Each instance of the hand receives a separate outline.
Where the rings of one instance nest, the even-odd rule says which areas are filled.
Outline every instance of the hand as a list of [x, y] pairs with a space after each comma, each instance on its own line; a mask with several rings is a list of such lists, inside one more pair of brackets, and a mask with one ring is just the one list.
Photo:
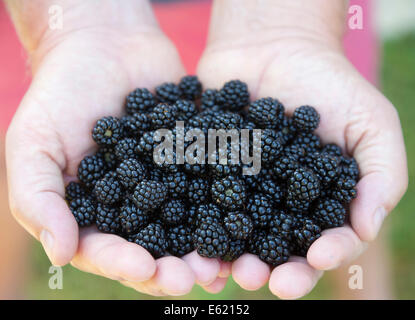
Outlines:
[[[337, 143], [359, 162], [361, 177], [357, 187], [358, 195], [351, 205], [350, 215], [351, 225], [324, 231], [321, 237], [310, 247], [307, 258], [292, 257], [290, 261], [272, 270], [254, 255], [245, 254], [233, 263], [232, 276], [240, 286], [248, 290], [256, 290], [269, 281], [270, 291], [281, 298], [297, 298], [305, 295], [312, 289], [324, 271], [336, 268], [362, 253], [368, 241], [374, 240], [387, 213], [393, 209], [406, 190], [408, 181], [406, 158], [400, 123], [396, 110], [381, 93], [362, 78], [345, 57], [341, 49], [341, 29], [332, 18], [342, 20], [340, 1], [332, 1], [334, 11], [327, 17], [324, 12], [312, 13], [298, 1], [281, 4], [279, 0], [271, 2], [264, 1], [261, 6], [249, 1], [238, 2], [238, 6], [231, 1], [215, 3], [207, 49], [198, 67], [198, 74], [206, 88], [217, 88], [230, 79], [240, 79], [248, 84], [252, 99], [269, 96], [278, 98], [291, 114], [296, 107], [307, 104], [314, 106], [321, 114], [321, 122], [317, 132], [325, 143]], [[291, 26], [291, 21], [303, 21], [302, 26]], [[313, 2], [311, 10], [324, 8]], [[329, 22], [328, 26], [321, 21], [321, 16]]]
[[[154, 295], [181, 295], [190, 291], [195, 281], [213, 292], [218, 283], [223, 283], [230, 272], [230, 267], [213, 259], [206, 259], [192, 253], [181, 259], [174, 257], [166, 257], [156, 260], [143, 248], [114, 235], [98, 233], [95, 227], [81, 230], [78, 236], [78, 227], [64, 200], [64, 184], [76, 178], [77, 166], [84, 156], [93, 152], [96, 147], [89, 134], [97, 118], [108, 115], [120, 116], [126, 94], [138, 86], [152, 88], [165, 81], [176, 81], [185, 74], [175, 49], [158, 28], [148, 4], [142, 1], [106, 1], [76, 4], [70, 8], [64, 7], [64, 29], [60, 31], [47, 30], [36, 42], [32, 39], [22, 39], [29, 50], [34, 75], [32, 83], [22, 102], [7, 133], [7, 165], [11, 208], [14, 216], [35, 238], [41, 241], [51, 262], [56, 265], [63, 265], [69, 262], [79, 269], [117, 280], [142, 292]], [[39, 12], [47, 12], [47, 7], [43, 7]], [[94, 12], [94, 16], [86, 16], [90, 12]], [[98, 10], [106, 6], [105, 10]], [[26, 17], [26, 21], [33, 17]]]

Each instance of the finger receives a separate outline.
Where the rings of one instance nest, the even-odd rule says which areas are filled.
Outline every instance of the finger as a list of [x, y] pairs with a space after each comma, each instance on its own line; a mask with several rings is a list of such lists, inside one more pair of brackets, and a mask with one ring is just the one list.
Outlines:
[[229, 262], [220, 261], [220, 270], [218, 276], [218, 277], [223, 278], [227, 278], [231, 275], [232, 271], [232, 264], [233, 263]]
[[266, 284], [269, 278], [270, 273], [270, 269], [268, 265], [262, 261], [256, 256], [251, 254], [244, 254], [233, 263], [232, 268], [232, 275], [235, 282], [239, 284], [243, 289], [250, 290], [256, 290], [260, 288]]
[[322, 236], [314, 242], [307, 252], [307, 262], [314, 268], [318, 270], [329, 270], [334, 269], [352, 260], [361, 254], [366, 249], [367, 244], [362, 242], [357, 235], [351, 228], [350, 226], [343, 227], [324, 230]]
[[139, 283], [124, 281], [120, 281], [120, 283], [127, 287], [131, 288], [142, 293], [154, 296], [162, 297], [163, 296], [168, 296], [158, 288], [151, 286], [149, 286], [143, 283]]
[[293, 257], [288, 262], [276, 267], [271, 274], [269, 282], [269, 288], [272, 293], [282, 299], [297, 299], [309, 293], [313, 288], [324, 272], [313, 269], [307, 262], [305, 258]]
[[206, 286], [202, 286], [204, 290], [210, 293], [215, 294], [216, 294], [222, 291], [226, 285], [228, 278], [217, 278], [215, 281], [210, 284]]
[[196, 283], [200, 285], [208, 285], [214, 281], [217, 277], [219, 273], [220, 269], [220, 264], [218, 260], [199, 256], [196, 250], [192, 252], [182, 257], [182, 258], [189, 266], [192, 270], [195, 275], [196, 279]]
[[94, 228], [81, 229], [80, 236], [79, 249], [72, 262], [78, 268], [82, 270], [117, 280], [124, 280], [134, 282], [140, 282], [150, 279], [156, 273], [156, 262], [146, 250], [137, 244], [131, 243], [116, 235], [100, 233]]

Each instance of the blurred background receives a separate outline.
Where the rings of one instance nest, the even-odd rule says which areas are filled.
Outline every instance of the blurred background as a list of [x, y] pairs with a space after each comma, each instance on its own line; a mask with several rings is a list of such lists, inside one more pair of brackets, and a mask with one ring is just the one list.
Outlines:
[[[50, 263], [40, 245], [29, 237], [12, 219], [8, 210], [4, 155], [4, 138], [9, 123], [30, 82], [30, 75], [25, 55], [2, 2], [0, 2], [0, 42], [2, 46], [0, 53], [0, 275], [0, 298], [59, 299], [151, 299], [152, 297], [138, 293], [113, 281], [81, 272], [70, 266], [63, 267], [63, 290], [50, 290], [48, 284]], [[345, 51], [362, 75], [379, 87], [398, 109], [403, 127], [408, 158], [410, 183], [415, 173], [415, 57], [415, 1], [411, 0], [352, 0], [349, 5], [360, 5], [363, 10], [363, 29], [348, 30], [345, 39]], [[326, 273], [317, 286], [305, 299], [361, 298], [376, 297], [375, 290], [389, 290], [388, 298], [415, 299], [415, 220], [412, 215], [415, 205], [415, 189], [411, 182], [407, 193], [394, 211], [387, 219], [380, 240], [369, 249], [359, 261], [351, 264], [366, 264], [370, 261], [370, 272], [364, 271], [364, 287], [366, 278], [370, 284], [367, 292], [352, 292], [346, 288], [349, 275], [347, 266], [339, 271]], [[152, 3], [162, 28], [177, 45], [189, 73], [194, 73], [200, 55], [204, 48], [212, 2], [205, 0], [159, 0]], [[214, 295], [206, 293], [200, 287], [195, 287], [191, 294], [180, 298], [189, 299], [274, 299], [267, 287], [255, 292], [244, 291], [231, 278], [222, 293]]]

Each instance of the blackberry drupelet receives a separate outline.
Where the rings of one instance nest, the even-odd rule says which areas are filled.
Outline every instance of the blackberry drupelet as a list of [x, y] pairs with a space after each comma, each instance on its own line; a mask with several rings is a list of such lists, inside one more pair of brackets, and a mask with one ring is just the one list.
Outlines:
[[96, 182], [105, 174], [106, 170], [106, 166], [101, 156], [97, 155], [87, 156], [80, 162], [78, 169], [78, 178], [81, 183], [87, 187], [85, 188], [91, 189], [94, 187]]
[[341, 178], [335, 182], [333, 187], [332, 188], [332, 197], [336, 199], [341, 202], [348, 203], [349, 203], [357, 196], [356, 185], [356, 181], [352, 179], [348, 178]]
[[287, 180], [291, 175], [299, 166], [299, 164], [295, 156], [294, 156], [290, 154], [285, 154], [281, 156], [281, 157], [277, 159], [272, 168], [274, 173], [276, 177], [283, 180]]
[[243, 107], [249, 105], [249, 94], [247, 84], [239, 80], [232, 80], [225, 83], [223, 87], [220, 90], [221, 99], [223, 100], [223, 104], [228, 110], [237, 112], [242, 110]]
[[294, 171], [288, 180], [288, 197], [294, 199], [302, 201], [306, 201], [310, 202], [318, 198], [320, 194], [320, 183], [317, 175], [310, 170], [302, 167], [300, 167]]
[[228, 262], [232, 262], [239, 258], [245, 251], [246, 247], [246, 240], [234, 239], [230, 239], [229, 241], [228, 248], [229, 246], [227, 253], [221, 256], [221, 260], [224, 261]]
[[346, 210], [340, 202], [334, 199], [324, 198], [326, 199], [319, 199], [316, 204], [314, 210], [313, 214], [313, 218], [319, 225], [321, 227], [325, 229], [330, 228], [340, 227], [344, 225], [346, 214]]
[[224, 219], [224, 226], [233, 240], [234, 239], [245, 240], [249, 238], [252, 232], [253, 228], [253, 223], [250, 217], [246, 214], [240, 211], [236, 212], [228, 212]]
[[196, 224], [198, 225], [203, 222], [210, 223], [222, 223], [222, 216], [223, 214], [220, 208], [214, 204], [210, 203], [208, 204], [203, 204], [199, 206], [196, 210]]
[[96, 225], [99, 231], [106, 233], [116, 234], [120, 231], [120, 227], [119, 210], [117, 207], [108, 206], [100, 203], [97, 204], [96, 219]]
[[193, 235], [193, 241], [197, 250], [198, 254], [203, 257], [214, 258], [218, 258], [226, 254], [228, 250], [229, 246], [229, 238], [224, 228], [220, 224], [216, 223], [208, 223], [202, 222], [194, 232]]
[[268, 227], [271, 218], [273, 214], [273, 208], [271, 200], [265, 195], [260, 193], [251, 194], [251, 195], [248, 199], [247, 204], [247, 208], [246, 210], [249, 216], [251, 217], [254, 227], [264, 228]]
[[166, 238], [165, 231], [161, 225], [156, 223], [151, 223], [134, 235], [129, 237], [129, 240], [131, 240], [145, 249], [155, 258], [159, 258], [165, 255], [166, 251], [168, 247], [168, 242]]
[[114, 152], [118, 161], [121, 161], [133, 158], [137, 158], [136, 149], [138, 145], [138, 143], [136, 139], [132, 138], [125, 138], [123, 139], [122, 139], [115, 145]]
[[121, 185], [116, 176], [115, 172], [108, 172], [103, 178], [97, 181], [94, 188], [94, 193], [98, 201], [104, 204], [110, 205], [119, 202], [122, 198], [122, 189]]
[[178, 109], [175, 105], [171, 105], [164, 103], [160, 103], [155, 106], [150, 114], [152, 129], [156, 130], [157, 129], [164, 129], [173, 128], [176, 124], [176, 119], [179, 113]]
[[177, 100], [174, 105], [175, 108], [177, 108], [177, 116], [176, 121], [187, 121], [197, 114], [198, 113], [197, 109], [195, 105], [192, 101], [186, 100]]
[[180, 90], [181, 94], [184, 99], [192, 100], [193, 101], [199, 98], [200, 98], [202, 91], [202, 85], [197, 76], [188, 75], [181, 78], [181, 79], [178, 86]]
[[136, 113], [149, 111], [155, 104], [155, 99], [152, 93], [148, 89], [144, 88], [138, 88], [128, 94], [125, 105], [127, 114], [132, 115]]
[[284, 117], [284, 107], [277, 99], [269, 98], [262, 98], [255, 101], [250, 104], [248, 114], [248, 119], [254, 122], [261, 128], [268, 128], [273, 129], [277, 127], [283, 121]]
[[284, 239], [288, 241], [289, 240], [291, 240], [291, 236], [292, 230], [294, 226], [294, 219], [292, 214], [288, 214], [283, 210], [280, 209], [276, 211], [276, 212], [271, 218], [269, 225], [269, 232], [274, 235], [280, 236]]
[[121, 118], [121, 121], [124, 128], [125, 134], [125, 135], [129, 137], [137, 138], [141, 136], [147, 131], [151, 130], [151, 119], [148, 113], [135, 113], [132, 115], [127, 115]]
[[191, 227], [184, 225], [180, 225], [178, 226], [172, 227], [166, 231], [166, 235], [169, 246], [168, 245], [168, 250], [173, 256], [181, 257], [188, 253], [192, 252], [194, 250], [194, 246]]
[[138, 208], [132, 201], [127, 198], [124, 202], [120, 210], [119, 219], [120, 217], [120, 225], [121, 229], [124, 234], [132, 234], [138, 232], [142, 228], [143, 228], [148, 224], [149, 220], [149, 215], [144, 211]]
[[174, 103], [180, 98], [181, 94], [179, 87], [176, 84], [172, 83], [163, 83], [155, 88], [156, 96], [159, 102], [172, 104]]
[[77, 198], [85, 197], [87, 196], [87, 192], [81, 184], [77, 182], [73, 182], [73, 181], [66, 186], [65, 191], [65, 200], [69, 202]]
[[225, 209], [234, 211], [238, 209], [244, 207], [247, 194], [246, 193], [246, 188], [244, 182], [234, 176], [229, 176], [219, 180], [214, 181], [211, 188], [212, 201], [220, 206]]
[[147, 180], [143, 180], [136, 186], [132, 195], [131, 198], [138, 208], [145, 211], [152, 210], [160, 207], [162, 203], [166, 200], [167, 196], [167, 189], [164, 184], [155, 181]]
[[118, 178], [120, 182], [125, 188], [130, 189], [134, 188], [139, 182], [147, 178], [147, 172], [145, 166], [136, 159], [129, 159], [122, 161], [116, 169], [116, 173]]
[[320, 153], [316, 152], [310, 156], [311, 162], [309, 166], [318, 176], [322, 184], [322, 185], [326, 186], [330, 184], [339, 175], [340, 171], [340, 158], [326, 153]]
[[169, 196], [172, 198], [182, 198], [186, 195], [187, 191], [188, 183], [186, 175], [184, 172], [178, 171], [179, 172], [168, 174], [164, 174], [161, 176], [161, 180], [165, 185], [168, 189]]
[[283, 149], [283, 141], [280, 134], [274, 130], [270, 129], [266, 129], [262, 131], [261, 142], [261, 159], [264, 164], [271, 165], [279, 156]]
[[92, 131], [92, 137], [98, 145], [107, 146], [115, 145], [122, 136], [123, 132], [121, 121], [117, 118], [110, 116], [104, 117], [98, 120], [95, 125]]
[[297, 225], [294, 230], [293, 235], [295, 246], [298, 251], [293, 253], [295, 253], [301, 256], [306, 256], [308, 250], [314, 241], [318, 239], [321, 235], [321, 229], [312, 219], [308, 218], [302, 218]]
[[181, 224], [184, 220], [186, 215], [186, 211], [184, 203], [181, 200], [173, 199], [164, 203], [162, 207], [161, 208], [161, 218], [165, 225], [174, 226], [172, 225], [177, 225]]
[[83, 197], [79, 198], [76, 198], [70, 202], [69, 207], [71, 211], [74, 216], [77, 223], [80, 227], [84, 227], [92, 225], [94, 223], [96, 214], [95, 211], [96, 209], [93, 201], [90, 198]]
[[287, 241], [281, 237], [277, 235], [272, 234], [268, 234], [267, 236], [260, 241], [259, 250], [259, 257], [261, 260], [274, 267], [279, 265], [288, 261], [289, 255], [289, 245]]
[[194, 178], [190, 180], [189, 179], [188, 186], [188, 194], [187, 192], [188, 201], [193, 204], [201, 204], [206, 203], [209, 199], [209, 186], [208, 181], [202, 178]]
[[296, 109], [295, 110], [293, 116], [293, 122], [297, 129], [303, 132], [311, 132], [315, 130], [318, 126], [320, 121], [320, 116], [316, 110], [316, 109], [310, 106], [302, 106]]

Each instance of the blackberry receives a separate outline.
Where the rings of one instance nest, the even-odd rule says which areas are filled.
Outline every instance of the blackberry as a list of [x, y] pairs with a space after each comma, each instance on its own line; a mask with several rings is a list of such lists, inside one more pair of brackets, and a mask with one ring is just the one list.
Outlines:
[[274, 130], [270, 129], [266, 129], [262, 131], [261, 144], [261, 159], [264, 164], [272, 164], [279, 156], [283, 149], [283, 142], [280, 134]]
[[277, 212], [272, 216], [270, 221], [269, 226], [270, 227], [269, 232], [274, 235], [280, 236], [284, 239], [288, 241], [289, 240], [291, 240], [291, 236], [292, 230], [294, 226], [294, 219], [292, 215], [291, 214], [287, 214], [285, 211], [281, 210], [277, 210]]
[[341, 147], [336, 144], [332, 143], [333, 144], [328, 144], [323, 147], [322, 152], [322, 153], [326, 153], [331, 155], [334, 156], [340, 157], [342, 156], [342, 152]]
[[159, 258], [165, 255], [168, 246], [168, 242], [166, 238], [165, 231], [160, 224], [150, 223], [136, 234], [128, 238], [132, 241], [141, 246], [145, 249], [155, 258]]
[[159, 208], [164, 201], [167, 197], [167, 189], [164, 184], [155, 181], [147, 180], [143, 180], [136, 186], [133, 193], [131, 198], [138, 208], [142, 210], [147, 211], [153, 209]]
[[138, 143], [136, 139], [132, 138], [124, 138], [119, 141], [115, 146], [114, 151], [116, 158], [120, 161], [121, 161], [133, 158], [137, 158], [136, 149], [138, 145]]
[[230, 239], [229, 242], [228, 246], [228, 250], [225, 254], [221, 256], [221, 260], [224, 261], [228, 262], [232, 262], [239, 258], [245, 251], [246, 245], [246, 240], [234, 239]]
[[273, 180], [261, 180], [261, 182], [259, 186], [259, 189], [262, 193], [270, 198], [274, 204], [278, 204], [281, 203], [285, 195], [285, 191], [283, 187], [281, 187], [278, 183]]
[[329, 154], [325, 153], [315, 153], [310, 156], [312, 161], [309, 166], [318, 176], [322, 184], [327, 186], [337, 177], [340, 171], [339, 163], [340, 165], [340, 160], [337, 156], [333, 156]]
[[250, 237], [253, 229], [253, 223], [250, 217], [246, 214], [242, 212], [229, 212], [224, 219], [224, 226], [233, 240], [234, 239], [245, 240]]
[[241, 116], [237, 113], [221, 111], [214, 117], [211, 124], [213, 128], [217, 130], [222, 129], [228, 130], [233, 129], [239, 129], [242, 125], [243, 120]]
[[304, 218], [299, 221], [293, 232], [293, 236], [297, 252], [294, 252], [301, 256], [306, 256], [308, 250], [314, 241], [318, 239], [321, 235], [321, 229], [312, 219]]
[[180, 81], [178, 86], [181, 92], [183, 98], [190, 100], [195, 100], [199, 98], [200, 98], [202, 91], [202, 85], [200, 81], [198, 80], [197, 76], [193, 76], [189, 75], [188, 76], [184, 76]]
[[197, 114], [198, 112], [196, 107], [194, 103], [190, 101], [186, 100], [177, 100], [174, 106], [177, 110], [177, 116], [176, 121], [187, 121]]
[[189, 181], [188, 186], [188, 191], [187, 196], [189, 201], [193, 204], [201, 204], [206, 203], [209, 199], [209, 188], [208, 181], [202, 178], [194, 178]]
[[299, 166], [299, 164], [297, 160], [294, 156], [290, 154], [286, 154], [277, 159], [272, 169], [276, 177], [283, 180], [287, 180], [290, 176]]
[[266, 230], [260, 229], [254, 229], [252, 233], [252, 237], [248, 239], [247, 247], [247, 251], [252, 254], [259, 255], [260, 253], [260, 248], [262, 241], [266, 238], [267, 234]]
[[104, 117], [98, 120], [95, 125], [92, 131], [92, 137], [97, 144], [104, 146], [110, 145], [115, 145], [122, 136], [123, 132], [121, 122], [119, 119], [111, 116], [107, 116], [109, 117]]
[[198, 206], [193, 205], [187, 208], [187, 215], [186, 215], [184, 224], [185, 224], [192, 228], [192, 230], [196, 228], [197, 224], [197, 214]]
[[207, 89], [202, 93], [201, 100], [201, 107], [202, 111], [205, 110], [211, 110], [216, 111], [223, 110], [223, 104], [224, 102], [221, 96], [219, 91], [215, 89]]
[[71, 211], [74, 216], [77, 223], [80, 227], [84, 227], [92, 225], [95, 220], [95, 207], [93, 201], [85, 197], [76, 198], [70, 201], [69, 207]]
[[140, 209], [130, 200], [126, 199], [121, 208], [119, 216], [120, 220], [120, 225], [121, 229], [124, 234], [132, 234], [138, 232], [142, 228], [143, 228], [148, 224], [149, 220], [149, 215], [144, 211]]
[[179, 113], [177, 107], [174, 105], [169, 105], [165, 103], [159, 103], [156, 107], [155, 106], [150, 114], [151, 123], [153, 129], [161, 129], [172, 128], [175, 126], [177, 117]]
[[107, 169], [113, 169], [115, 168], [117, 164], [117, 160], [116, 156], [114, 152], [114, 147], [112, 146], [103, 146], [99, 148], [96, 154], [97, 156], [102, 158], [104, 162]]
[[275, 128], [283, 121], [284, 117], [284, 107], [277, 99], [269, 98], [262, 98], [255, 101], [250, 104], [249, 109], [248, 115], [248, 119], [256, 123], [259, 127], [264, 128]]
[[293, 116], [293, 122], [297, 129], [304, 132], [311, 132], [315, 130], [318, 126], [320, 121], [320, 116], [316, 110], [316, 109], [310, 106], [302, 106], [296, 109], [295, 110]]
[[247, 84], [239, 80], [232, 80], [228, 82], [226, 82], [220, 91], [221, 98], [223, 102], [224, 107], [231, 111], [235, 111], [237, 112], [242, 110], [242, 108], [249, 104], [249, 94]]
[[171, 228], [167, 230], [166, 235], [168, 243], [169, 243], [168, 250], [173, 256], [181, 257], [190, 252], [194, 250], [194, 246], [192, 234], [192, 229], [188, 226], [184, 225], [180, 225]]
[[181, 200], [174, 199], [166, 202], [164, 204], [161, 208], [161, 217], [163, 221], [166, 225], [179, 225], [185, 218], [186, 212], [184, 204]]
[[196, 211], [196, 224], [198, 225], [203, 222], [210, 223], [221, 223], [222, 221], [222, 213], [221, 209], [217, 206], [211, 203], [207, 204], [203, 204], [198, 207]]
[[[261, 179], [259, 174], [256, 174], [252, 175], [243, 175], [242, 178], [245, 183], [246, 187], [250, 190], [248, 191], [255, 191], [258, 187], [260, 183]], [[247, 166], [243, 164], [242, 167]], [[242, 169], [243, 171], [243, 168]]]
[[98, 201], [104, 204], [110, 205], [119, 202], [122, 198], [122, 190], [121, 185], [117, 178], [115, 172], [109, 172], [101, 179], [96, 182], [94, 189], [94, 193]]
[[320, 194], [320, 183], [318, 177], [311, 171], [305, 168], [300, 167], [294, 171], [288, 180], [288, 194], [290, 198], [302, 201], [306, 201], [310, 202], [316, 199]]
[[248, 199], [247, 204], [247, 210], [246, 208], [248, 214], [251, 218], [253, 222], [254, 227], [264, 228], [268, 227], [271, 218], [273, 214], [273, 208], [271, 200], [265, 195], [260, 193], [256, 193], [251, 195]]
[[223, 208], [233, 211], [244, 206], [246, 198], [246, 188], [244, 182], [240, 180], [234, 176], [229, 176], [219, 180], [214, 181], [211, 188], [211, 193], [213, 202], [217, 204]]
[[259, 252], [259, 257], [261, 260], [274, 267], [279, 265], [288, 261], [289, 257], [289, 246], [288, 242], [284, 239], [277, 235], [269, 234], [264, 238], [260, 241]]
[[349, 158], [343, 157], [341, 159], [340, 170], [340, 174], [343, 178], [347, 178], [358, 181], [359, 176], [359, 168], [357, 163], [355, 159], [353, 158]]
[[129, 93], [126, 99], [125, 107], [126, 107], [127, 114], [132, 115], [136, 113], [149, 111], [155, 104], [155, 99], [152, 93], [148, 89], [144, 88], [138, 88], [133, 91]]
[[172, 198], [182, 198], [187, 192], [187, 188], [188, 184], [186, 175], [183, 172], [179, 171], [178, 172], [169, 174], [163, 174], [160, 180], [164, 183], [168, 190], [169, 196]]
[[327, 198], [325, 199], [319, 199], [315, 206], [313, 214], [313, 219], [323, 228], [331, 228], [340, 227], [344, 225], [346, 214], [346, 210], [340, 202], [336, 200]]
[[332, 188], [332, 197], [341, 202], [350, 203], [357, 195], [356, 185], [356, 181], [352, 179], [348, 178], [342, 178], [335, 182], [333, 187]]
[[283, 139], [285, 144], [292, 141], [296, 135], [297, 133], [297, 129], [294, 124], [293, 119], [285, 115], [282, 121], [278, 126], [279, 130], [282, 134]]
[[198, 254], [203, 257], [214, 258], [218, 258], [226, 254], [228, 250], [229, 246], [229, 239], [227, 233], [221, 225], [217, 223], [208, 223], [202, 222], [194, 232], [193, 235], [193, 241], [197, 250]]
[[157, 86], [155, 90], [157, 99], [160, 101], [158, 102], [167, 103], [174, 103], [180, 98], [181, 94], [179, 87], [176, 84], [172, 83], [164, 83], [158, 86]]
[[[208, 166], [210, 176], [214, 178], [214, 179], [218, 179], [223, 178], [230, 175], [238, 176], [241, 170], [240, 161], [233, 163], [232, 158], [232, 151], [236, 156], [239, 161], [239, 144], [237, 148], [232, 148], [232, 144], [227, 143], [227, 150], [222, 149], [218, 150], [215, 155], [216, 157], [216, 163], [210, 163]], [[224, 153], [223, 157], [227, 156], [226, 157], [227, 163], [225, 164], [221, 162], [220, 156], [222, 152]]]
[[108, 206], [100, 203], [99, 202], [97, 206], [96, 217], [96, 225], [99, 231], [106, 233], [118, 234], [120, 228], [119, 209], [115, 207]]
[[153, 162], [153, 150], [155, 145], [154, 138], [154, 131], [148, 131], [150, 132], [145, 132], [138, 142], [136, 149], [136, 152], [145, 157], [146, 161]]
[[81, 184], [77, 182], [73, 182], [73, 181], [66, 186], [65, 191], [65, 200], [69, 202], [77, 198], [85, 197], [87, 196], [87, 192]]
[[97, 181], [105, 174], [106, 168], [105, 162], [103, 160], [99, 155], [95, 155], [91, 156], [86, 156], [80, 163], [78, 169], [78, 177], [79, 181], [89, 189], [92, 189]]
[[[292, 144], [293, 145], [286, 146], [284, 149], [284, 155], [292, 157], [297, 163], [303, 163], [307, 155], [307, 150], [306, 148], [307, 146]], [[313, 150], [311, 150], [309, 151], [315, 152], [314, 148]]]
[[305, 133], [303, 132], [298, 134], [292, 142], [293, 145], [296, 145], [305, 149], [306, 155], [311, 154], [315, 152], [320, 150], [321, 146], [322, 146], [320, 138], [316, 135], [312, 133]]
[[132, 137], [138, 138], [138, 137], [143, 135], [144, 133], [145, 132], [150, 130], [151, 128], [151, 119], [148, 113], [135, 113], [132, 115], [127, 115], [121, 118], [121, 121], [127, 136]]
[[146, 170], [150, 171], [149, 172], [150, 180], [151, 180], [159, 182], [163, 182], [163, 178], [165, 175], [165, 173], [159, 169], [155, 167], [152, 166]]
[[125, 188], [130, 189], [134, 188], [139, 182], [147, 178], [147, 174], [146, 169], [143, 164], [135, 159], [128, 159], [121, 162], [119, 166], [117, 167], [116, 172], [118, 178], [120, 182]]
[[286, 199], [286, 207], [293, 213], [304, 213], [308, 211], [310, 206], [310, 202], [306, 200], [300, 200], [293, 198], [289, 195]]

